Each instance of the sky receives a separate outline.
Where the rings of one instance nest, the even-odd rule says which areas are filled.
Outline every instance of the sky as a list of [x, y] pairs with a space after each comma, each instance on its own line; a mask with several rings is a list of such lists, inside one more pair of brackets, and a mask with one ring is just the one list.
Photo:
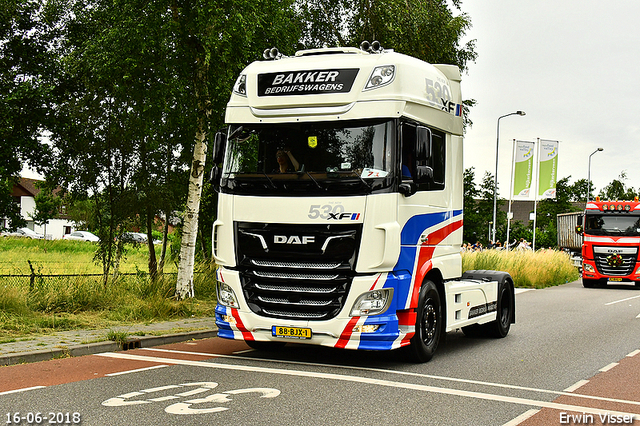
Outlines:
[[596, 194], [624, 171], [627, 175], [626, 185], [640, 190], [640, 119], [638, 115], [640, 96], [640, 25], [636, 22], [640, 16], [640, 0], [597, 1], [593, 0], [463, 0], [462, 11], [471, 17], [472, 27], [463, 41], [475, 39], [478, 57], [475, 63], [470, 63], [468, 73], [462, 76], [463, 99], [475, 99], [477, 104], [471, 111], [472, 128], [465, 135], [464, 168], [474, 167], [478, 184], [485, 172], [495, 173], [497, 128], [498, 117], [520, 110], [526, 112], [525, 116], [514, 115], [500, 119], [498, 183], [501, 196], [507, 199], [510, 187], [511, 165], [513, 140], [534, 141], [541, 139], [559, 141], [558, 160], [558, 178], [570, 177], [570, 183], [588, 176], [589, 155], [601, 146], [604, 150], [591, 156], [591, 181]]

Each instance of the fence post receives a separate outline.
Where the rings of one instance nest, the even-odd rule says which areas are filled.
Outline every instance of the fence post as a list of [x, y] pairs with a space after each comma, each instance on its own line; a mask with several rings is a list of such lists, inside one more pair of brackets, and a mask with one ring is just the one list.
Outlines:
[[35, 284], [35, 279], [36, 275], [33, 267], [29, 259], [27, 261], [31, 270], [30, 280], [30, 284], [29, 288], [30, 292], [33, 291]]

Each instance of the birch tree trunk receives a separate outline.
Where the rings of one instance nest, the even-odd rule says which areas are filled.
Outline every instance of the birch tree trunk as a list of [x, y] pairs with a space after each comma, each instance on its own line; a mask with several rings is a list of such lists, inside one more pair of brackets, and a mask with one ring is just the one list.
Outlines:
[[181, 300], [193, 296], [193, 279], [196, 241], [198, 233], [198, 224], [200, 201], [203, 184], [203, 178], [206, 156], [207, 146], [206, 148], [207, 124], [206, 115], [203, 114], [198, 121], [198, 129], [196, 135], [196, 141], [191, 168], [188, 197], [183, 219], [183, 229], [181, 247], [179, 259], [175, 298]]

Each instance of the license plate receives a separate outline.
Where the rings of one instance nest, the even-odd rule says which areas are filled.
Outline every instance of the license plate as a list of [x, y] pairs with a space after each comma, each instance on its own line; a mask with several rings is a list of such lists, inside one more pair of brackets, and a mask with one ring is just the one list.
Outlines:
[[297, 339], [312, 339], [312, 329], [308, 328], [288, 327], [278, 326], [272, 326], [272, 335], [276, 337], [290, 338]]
[[609, 281], [612, 282], [621, 282], [624, 280], [621, 278], [617, 278], [618, 277], [614, 278], [609, 278]]

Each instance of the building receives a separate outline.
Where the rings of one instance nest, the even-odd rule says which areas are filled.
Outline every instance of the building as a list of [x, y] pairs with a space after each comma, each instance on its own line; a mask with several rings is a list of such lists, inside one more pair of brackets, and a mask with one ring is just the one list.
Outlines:
[[[32, 216], [35, 211], [35, 197], [40, 191], [36, 185], [40, 181], [35, 179], [25, 178], [20, 178], [19, 182], [13, 187], [11, 194], [15, 201], [20, 207], [21, 216], [27, 221], [27, 227], [36, 232], [45, 235], [47, 239], [61, 239], [63, 235], [71, 233], [74, 229], [73, 224], [64, 213], [64, 208], [60, 213], [58, 218], [50, 220], [47, 225], [41, 226], [34, 223]], [[6, 219], [0, 219], [4, 227], [7, 227]]]

